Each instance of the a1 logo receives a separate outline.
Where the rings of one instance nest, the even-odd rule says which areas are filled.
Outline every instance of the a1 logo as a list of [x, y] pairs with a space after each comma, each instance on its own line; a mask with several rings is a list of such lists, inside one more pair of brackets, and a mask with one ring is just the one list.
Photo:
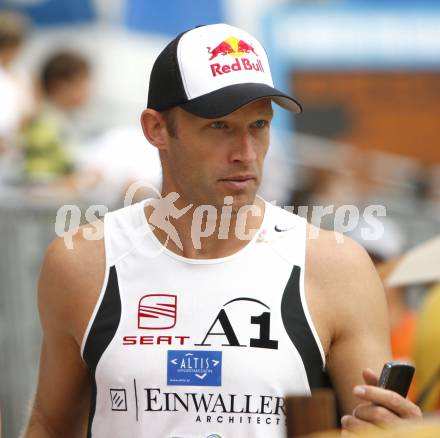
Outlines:
[[[208, 338], [212, 336], [222, 336], [226, 338], [229, 343], [221, 345], [226, 346], [247, 346], [240, 344], [237, 335], [224, 308], [219, 311], [217, 316], [200, 344], [194, 344], [197, 346], [210, 346], [213, 344], [207, 343]], [[259, 325], [259, 338], [249, 338], [249, 346], [255, 348], [278, 349], [278, 341], [276, 340], [270, 339], [270, 312], [264, 311], [258, 315], [251, 316], [250, 320], [250, 324]], [[244, 298], [237, 298], [226, 303], [223, 307], [225, 307], [229, 304], [239, 301], [250, 301], [259, 304], [269, 310], [270, 310], [267, 305], [256, 299], [243, 297]], [[214, 327], [217, 323], [221, 325], [223, 332], [213, 332]]]

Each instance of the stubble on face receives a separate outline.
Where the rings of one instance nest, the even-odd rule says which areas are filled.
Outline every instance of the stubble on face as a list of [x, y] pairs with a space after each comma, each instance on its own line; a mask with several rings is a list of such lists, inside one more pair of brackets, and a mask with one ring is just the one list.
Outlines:
[[[236, 213], [242, 206], [254, 204], [257, 192], [262, 179], [262, 167], [269, 143], [269, 125], [272, 112], [270, 100], [264, 99], [250, 104], [223, 118], [213, 120], [199, 118], [176, 107], [174, 115], [175, 135], [170, 136], [168, 149], [161, 156], [164, 172], [164, 188], [166, 192], [174, 191], [179, 193], [181, 206], [191, 204], [198, 205], [211, 205], [220, 210], [224, 205], [225, 197], [233, 196], [232, 211]], [[261, 120], [268, 120], [268, 124], [263, 128], [257, 128], [253, 125], [262, 124]], [[226, 128], [218, 129], [212, 127], [223, 124]]]

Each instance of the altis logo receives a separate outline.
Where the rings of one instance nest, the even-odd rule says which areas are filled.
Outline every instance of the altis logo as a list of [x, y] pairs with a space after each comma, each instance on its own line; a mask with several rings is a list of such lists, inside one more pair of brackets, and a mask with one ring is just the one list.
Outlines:
[[243, 57], [244, 55], [251, 54], [258, 58], [258, 55], [253, 46], [245, 41], [234, 37], [229, 37], [213, 48], [207, 46], [208, 54], [210, 55], [209, 62], [221, 55], [224, 56], [228, 55], [236, 59], [235, 62], [224, 64], [216, 63], [210, 64], [212, 75], [215, 77], [230, 73], [236, 71], [252, 70], [260, 72], [264, 72], [263, 66], [259, 58], [256, 62], [252, 62], [247, 58]]
[[183, 350], [168, 350], [167, 385], [190, 386], [221, 386], [222, 372], [222, 351]]

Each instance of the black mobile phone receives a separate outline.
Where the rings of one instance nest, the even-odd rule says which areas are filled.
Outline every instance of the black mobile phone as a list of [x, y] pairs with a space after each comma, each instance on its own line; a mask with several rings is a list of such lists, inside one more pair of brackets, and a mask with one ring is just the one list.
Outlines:
[[379, 379], [378, 386], [387, 389], [391, 390], [398, 393], [404, 397], [406, 397], [414, 374], [415, 369], [413, 365], [406, 363], [394, 361], [391, 361], [384, 364], [381, 375]]

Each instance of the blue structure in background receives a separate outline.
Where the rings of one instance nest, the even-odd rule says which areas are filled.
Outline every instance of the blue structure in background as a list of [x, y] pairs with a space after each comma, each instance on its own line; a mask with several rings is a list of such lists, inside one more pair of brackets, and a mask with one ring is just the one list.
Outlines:
[[27, 15], [35, 26], [44, 26], [65, 25], [86, 23], [96, 19], [96, 12], [93, 4], [93, 0], [54, 0], [24, 1], [16, 2], [12, 0], [0, 0], [0, 7], [8, 7], [22, 12]]
[[[282, 91], [291, 92], [292, 82], [291, 72], [304, 70], [345, 71], [355, 69], [376, 71], [393, 70], [440, 70], [440, 2], [429, 0], [418, 2], [347, 0], [342, 2], [318, 4], [299, 3], [282, 5], [271, 9], [262, 21], [263, 43], [269, 55], [274, 82]], [[285, 111], [278, 111], [274, 120], [274, 125], [283, 131], [293, 129], [293, 117]]]
[[132, 30], [153, 33], [161, 33], [174, 36], [188, 29], [198, 25], [215, 23], [224, 21], [223, 4], [223, 0], [172, 0], [160, 1], [152, 3], [144, 0], [127, 0], [126, 5], [124, 21], [126, 26]]

